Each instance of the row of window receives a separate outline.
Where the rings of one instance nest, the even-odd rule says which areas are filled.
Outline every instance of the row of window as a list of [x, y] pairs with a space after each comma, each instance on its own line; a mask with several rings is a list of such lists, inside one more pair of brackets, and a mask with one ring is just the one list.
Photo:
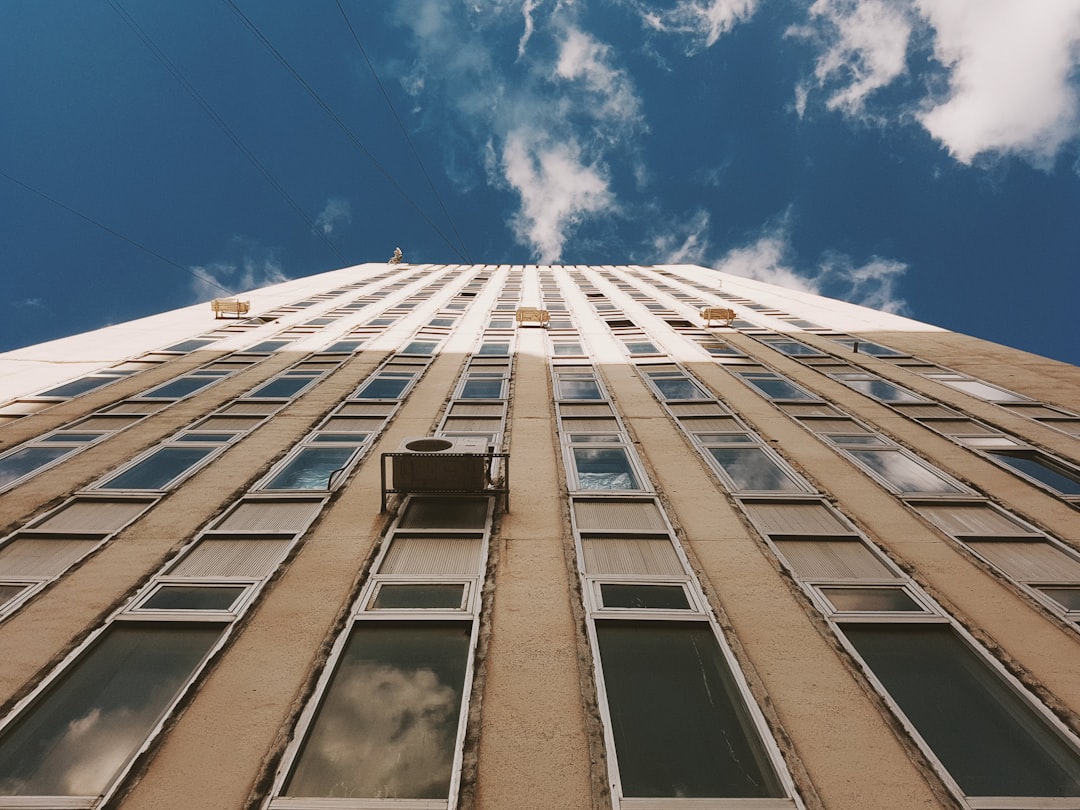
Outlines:
[[[656, 806], [659, 801], [749, 799], [762, 808], [802, 806], [777, 748], [719, 629], [662, 507], [654, 497], [628, 497], [618, 494], [633, 475], [637, 490], [653, 490], [598, 375], [591, 366], [564, 366], [551, 362], [560, 436], [564, 445], [572, 524], [606, 739], [614, 807]], [[584, 434], [587, 441], [618, 452], [619, 466], [601, 471], [603, 486], [583, 486], [577, 421], [608, 422], [603, 433]], [[578, 273], [569, 274], [588, 296], [592, 289]], [[606, 408], [604, 413], [582, 413], [582, 408]]]
[[[3, 796], [13, 796], [14, 806], [53, 804], [90, 807], [109, 800], [150, 736], [160, 732], [164, 720], [194, 682], [211, 656], [224, 645], [233, 627], [326, 504], [330, 494], [265, 494], [251, 491], [201, 531], [43, 681], [33, 693], [18, 704], [0, 727], [0, 806], [6, 806]], [[73, 526], [116, 532], [153, 502], [135, 499], [113, 500], [87, 496], [75, 501], [30, 527], [37, 532], [71, 533]], [[301, 452], [326, 437], [332, 414], [299, 444]], [[257, 485], [265, 489], [286, 469], [279, 465]], [[430, 285], [417, 295], [434, 293], [442, 283]], [[239, 401], [226, 407], [251, 406]]]
[[[974, 806], [983, 806], [984, 797], [1080, 797], [1080, 744], [1056, 719], [985, 653], [913, 581], [865, 540], [845, 519], [823, 501], [763, 499], [736, 488], [738, 504], [862, 662], [894, 708], [909, 720], [924, 748], [945, 767], [945, 782]], [[957, 533], [958, 527], [984, 538], [990, 526], [1015, 536], [1021, 527], [985, 504], [940, 505], [934, 500], [923, 505], [927, 516]], [[714, 454], [687, 420], [654, 384], [654, 393], [707, 460]], [[673, 364], [668, 367], [638, 366], [644, 376], [674, 376], [680, 371], [687, 381], [703, 389], [689, 373]], [[761, 440], [747, 429], [744, 441]], [[721, 480], [730, 485], [734, 477], [722, 473]], [[957, 509], [975, 509], [958, 517]]]

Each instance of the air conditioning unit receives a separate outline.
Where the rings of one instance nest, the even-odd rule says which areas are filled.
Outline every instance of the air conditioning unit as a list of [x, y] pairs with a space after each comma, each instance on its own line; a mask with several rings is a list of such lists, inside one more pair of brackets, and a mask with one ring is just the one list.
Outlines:
[[461, 492], [479, 492], [486, 488], [487, 480], [488, 446], [487, 439], [482, 437], [458, 437], [454, 438], [414, 437], [403, 441], [392, 458], [393, 489], [402, 492], [448, 491]]

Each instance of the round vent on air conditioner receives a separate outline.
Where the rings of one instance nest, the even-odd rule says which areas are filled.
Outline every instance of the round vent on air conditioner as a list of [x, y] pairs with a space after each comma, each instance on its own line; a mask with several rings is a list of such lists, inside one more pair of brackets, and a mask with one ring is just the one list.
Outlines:
[[444, 439], [432, 438], [425, 438], [412, 441], [405, 444], [405, 448], [410, 451], [427, 453], [428, 452], [437, 452], [447, 450], [453, 446], [452, 442]]

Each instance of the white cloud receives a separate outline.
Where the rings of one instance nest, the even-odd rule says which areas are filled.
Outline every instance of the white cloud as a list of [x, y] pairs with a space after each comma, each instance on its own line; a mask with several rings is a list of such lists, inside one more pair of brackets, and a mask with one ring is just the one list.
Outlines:
[[706, 257], [710, 245], [709, 236], [710, 216], [707, 211], [700, 209], [686, 220], [669, 226], [652, 238], [653, 262], [664, 264], [707, 264]]
[[346, 225], [351, 224], [351, 206], [349, 201], [344, 198], [333, 197], [328, 199], [322, 211], [315, 220], [316, 225], [320, 228], [323, 234], [329, 235], [340, 225]]
[[[506, 219], [517, 240], [545, 262], [557, 262], [576, 229], [620, 211], [610, 185], [609, 166], [613, 160], [640, 179], [646, 177], [638, 159], [635, 136], [647, 130], [638, 93], [614, 49], [577, 25], [581, 7], [571, 2], [489, 0], [464, 7], [462, 13], [448, 14], [444, 0], [402, 0], [396, 17], [414, 39], [409, 52], [419, 54], [402, 86], [424, 88], [425, 104], [448, 104], [433, 116], [448, 133], [440, 140], [449, 149], [469, 142], [474, 152], [461, 160], [477, 168], [489, 185], [517, 193], [519, 205]], [[517, 59], [509, 62], [495, 45], [510, 32], [516, 32], [524, 17], [525, 29], [518, 42]]]
[[[818, 0], [809, 8], [808, 25], [792, 27], [786, 33], [813, 41], [818, 49], [812, 84], [823, 91], [826, 107], [851, 117], [893, 122], [916, 120], [959, 161], [969, 164], [980, 155], [1017, 155], [1048, 169], [1063, 145], [1080, 135], [1080, 108], [1076, 76], [1080, 61], [1080, 0]], [[943, 74], [939, 82], [932, 72], [916, 77], [928, 89], [917, 99], [899, 107], [870, 109], [875, 93], [909, 75], [908, 52], [924, 45], [931, 48]], [[802, 81], [796, 88], [795, 110], [801, 118], [805, 113], [810, 85]]]
[[825, 105], [830, 109], [838, 109], [850, 115], [862, 115], [868, 96], [891, 83], [905, 72], [907, 47], [912, 28], [905, 12], [897, 3], [886, 0], [817, 0], [809, 11], [811, 19], [816, 19], [828, 29], [831, 43], [815, 64], [815, 76], [820, 84], [834, 86]]
[[597, 164], [585, 165], [579, 145], [574, 141], [564, 142], [550, 141], [526, 130], [511, 132], [505, 142], [502, 154], [502, 168], [506, 180], [520, 195], [522, 207], [514, 219], [515, 232], [519, 240], [531, 245], [538, 262], [555, 263], [561, 255], [570, 230], [586, 216], [611, 211], [615, 204], [603, 168]]
[[[695, 262], [725, 272], [792, 289], [836, 298], [890, 313], [906, 314], [910, 309], [899, 291], [899, 284], [908, 267], [904, 262], [873, 256], [865, 263], [857, 264], [847, 255], [835, 252], [825, 253], [811, 273], [799, 272], [785, 222], [765, 230], [751, 243], [729, 250], [724, 256], [705, 262], [692, 250], [696, 244], [707, 244], [707, 237], [697, 231], [692, 232], [693, 240], [678, 246], [663, 263]], [[683, 253], [679, 252], [688, 244], [691, 249]]]
[[906, 263], [874, 256], [865, 264], [856, 266], [848, 255], [832, 254], [825, 257], [820, 264], [815, 282], [824, 294], [878, 310], [895, 314], [906, 314], [910, 311], [906, 302], [898, 293], [899, 281], [908, 269]]
[[691, 48], [710, 47], [737, 24], [749, 19], [756, 11], [758, 0], [678, 0], [672, 8], [658, 11], [652, 3], [637, 3], [638, 11], [645, 25], [657, 31], [685, 35], [691, 39]]
[[520, 60], [525, 54], [527, 45], [535, 29], [535, 22], [533, 17], [533, 13], [542, 0], [523, 0], [522, 9], [522, 14], [524, 21], [523, 32], [518, 44], [518, 59]]
[[932, 0], [917, 0], [918, 8], [936, 31], [935, 57], [950, 70], [948, 98], [929, 101], [919, 119], [929, 132], [944, 144], [956, 159], [967, 164], [982, 153], [1019, 153], [1038, 165], [1048, 165], [1064, 143], [1078, 135], [1077, 88], [1074, 79], [1080, 59], [1080, 2], [1076, 0]]
[[574, 27], [567, 27], [555, 68], [555, 74], [558, 78], [578, 82], [582, 85], [587, 97], [582, 101], [590, 108], [589, 113], [592, 117], [608, 122], [615, 120], [631, 122], [640, 119], [640, 103], [629, 76], [623, 71], [613, 66], [610, 47], [599, 42], [588, 34]]
[[229, 289], [237, 293], [278, 283], [288, 280], [275, 250], [267, 250], [241, 237], [234, 237], [231, 247], [242, 254], [238, 259], [213, 262], [189, 268], [195, 277], [192, 281], [191, 290], [196, 303], [225, 295], [222, 288]]

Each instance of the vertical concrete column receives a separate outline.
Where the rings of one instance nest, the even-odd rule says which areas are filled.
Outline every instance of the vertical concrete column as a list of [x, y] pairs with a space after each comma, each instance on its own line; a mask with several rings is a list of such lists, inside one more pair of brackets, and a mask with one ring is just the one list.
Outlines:
[[518, 447], [528, 451], [511, 455], [511, 512], [503, 516], [496, 549], [497, 565], [482, 705], [475, 807], [493, 810], [501, 808], [583, 810], [591, 807], [590, 758], [579, 675], [579, 666], [577, 636], [572, 610], [572, 574], [567, 568], [564, 551], [568, 529], [564, 526], [557, 442], [554, 438], [543, 330], [530, 328], [518, 331], [518, 352], [511, 417], [511, 451]]

